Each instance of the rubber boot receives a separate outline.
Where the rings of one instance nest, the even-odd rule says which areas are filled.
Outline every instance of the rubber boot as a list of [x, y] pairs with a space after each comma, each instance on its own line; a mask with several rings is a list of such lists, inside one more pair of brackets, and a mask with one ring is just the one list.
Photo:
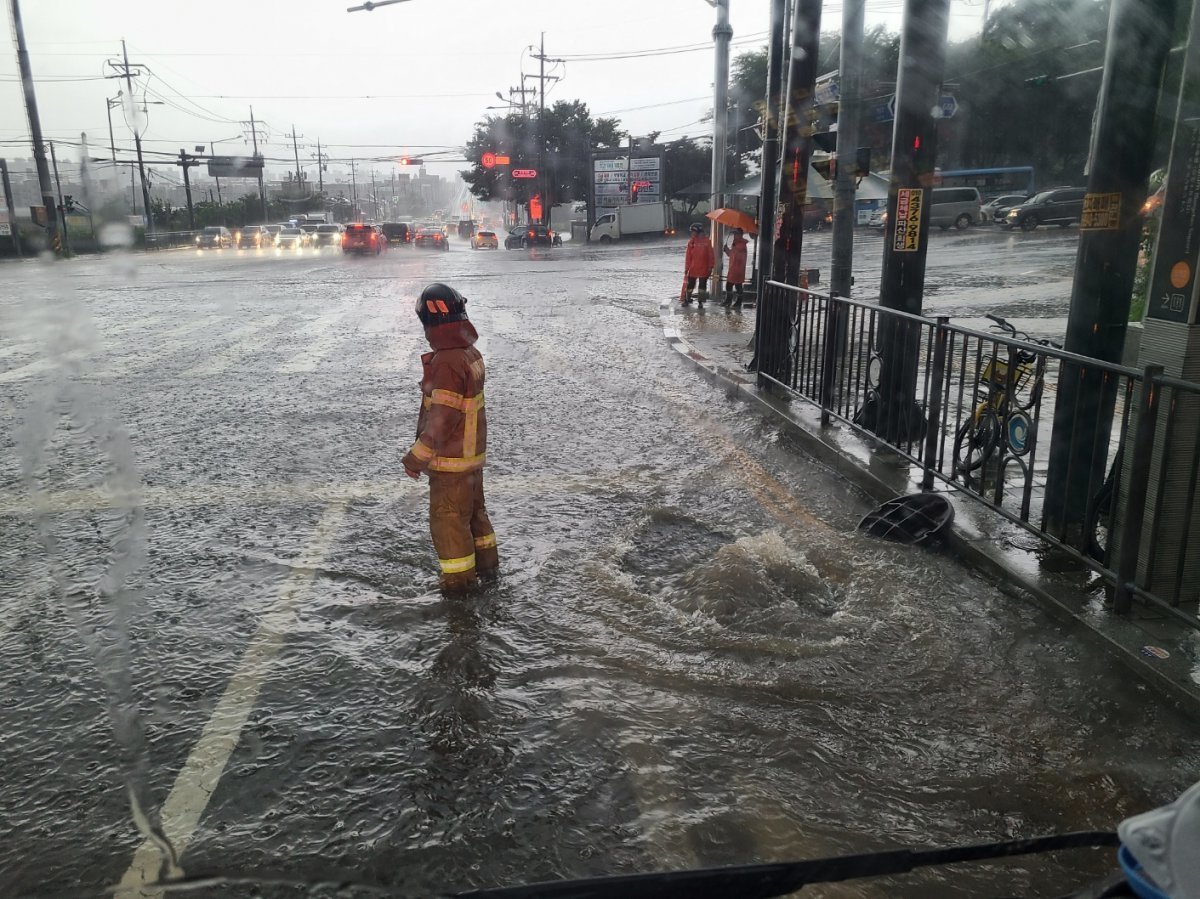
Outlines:
[[683, 301], [682, 305], [689, 306], [694, 298], [694, 291], [689, 291], [686, 295]]
[[469, 592], [478, 586], [478, 578], [475, 569], [469, 570], [471, 571], [449, 574], [442, 573], [440, 583], [440, 589], [446, 594], [456, 594]]
[[698, 305], [703, 306], [708, 297], [707, 291], [702, 289], [699, 293], [697, 299]]
[[724, 299], [722, 303], [722, 307], [726, 309], [730, 308], [732, 300], [732, 291], [726, 288]]

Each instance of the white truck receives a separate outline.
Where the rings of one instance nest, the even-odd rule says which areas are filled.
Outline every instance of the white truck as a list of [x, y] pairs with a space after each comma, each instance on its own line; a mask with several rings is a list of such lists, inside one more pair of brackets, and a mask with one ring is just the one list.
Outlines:
[[608, 208], [597, 220], [591, 229], [590, 240], [603, 243], [636, 236], [640, 237], [657, 235], [661, 236], [674, 234], [673, 213], [670, 203], [647, 203], [614, 207]]

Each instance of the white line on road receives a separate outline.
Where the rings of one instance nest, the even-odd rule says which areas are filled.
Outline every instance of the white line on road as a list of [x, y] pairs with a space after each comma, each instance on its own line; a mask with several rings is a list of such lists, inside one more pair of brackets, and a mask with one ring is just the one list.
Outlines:
[[[316, 573], [324, 562], [347, 512], [346, 505], [339, 503], [326, 508], [294, 571], [281, 587], [270, 610], [263, 616], [238, 669], [231, 679], [163, 805], [161, 815], [163, 831], [181, 858], [233, 752], [239, 743], [240, 734], [257, 701], [262, 685], [294, 622], [297, 610], [306, 595]], [[161, 896], [163, 890], [143, 885], [156, 881], [164, 858], [157, 846], [148, 838], [137, 850], [116, 891], [117, 895]]]
[[27, 364], [0, 374], [0, 383], [7, 383], [26, 379], [56, 367], [58, 363], [55, 359], [44, 357]]
[[178, 326], [155, 338], [152, 352], [137, 352], [114, 359], [112, 367], [104, 369], [97, 377], [106, 378], [133, 373], [143, 370], [156, 362], [174, 355], [194, 343], [194, 338], [180, 339], [184, 335], [204, 327], [216, 328], [217, 321], [210, 318], [201, 318]]
[[182, 372], [182, 377], [201, 377], [221, 373], [248, 351], [261, 345], [256, 336], [260, 332], [273, 327], [282, 319], [283, 315], [270, 315], [254, 323], [237, 330], [226, 336], [235, 338], [235, 342], [222, 353], [212, 357], [202, 365], [195, 366]]
[[345, 335], [335, 330], [336, 326], [349, 314], [349, 309], [324, 313], [297, 331], [295, 336], [310, 338], [309, 345], [274, 370], [278, 373], [294, 373], [314, 371], [323, 359], [330, 355]]

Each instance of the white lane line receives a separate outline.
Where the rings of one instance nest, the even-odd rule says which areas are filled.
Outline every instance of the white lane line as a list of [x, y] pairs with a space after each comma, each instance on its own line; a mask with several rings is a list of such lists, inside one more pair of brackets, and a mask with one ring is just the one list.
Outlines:
[[183, 324], [154, 338], [151, 352], [137, 352], [113, 359], [113, 365], [104, 369], [98, 376], [103, 377], [119, 376], [140, 371], [161, 360], [172, 356], [193, 344], [194, 338], [180, 339], [184, 335], [204, 327], [217, 327], [217, 319], [201, 319]]
[[57, 366], [57, 361], [47, 357], [43, 357], [27, 364], [0, 374], [0, 383], [7, 383], [32, 377]]
[[348, 314], [350, 310], [345, 310], [325, 313], [296, 332], [296, 337], [310, 337], [309, 345], [274, 370], [278, 373], [313, 372], [344, 338], [344, 334], [336, 331], [336, 327]]
[[33, 342], [27, 342], [23, 343], [19, 343], [0, 348], [0, 359], [15, 355], [32, 355], [38, 352], [40, 348], [40, 344]]
[[[347, 511], [346, 505], [339, 503], [326, 508], [296, 567], [280, 589], [269, 611], [262, 617], [237, 670], [231, 679], [196, 744], [180, 772], [161, 810], [163, 831], [181, 858], [233, 752], [275, 658], [283, 646], [301, 603], [307, 595], [316, 572], [323, 565]], [[143, 885], [156, 881], [163, 859], [157, 846], [148, 838], [137, 850], [116, 891], [117, 895], [161, 896], [163, 890]]]
[[235, 361], [250, 351], [262, 345], [256, 337], [259, 333], [272, 327], [282, 320], [283, 315], [271, 315], [231, 333], [227, 336], [235, 338], [235, 342], [223, 352], [214, 356], [204, 363], [181, 372], [183, 377], [200, 377], [222, 373]]

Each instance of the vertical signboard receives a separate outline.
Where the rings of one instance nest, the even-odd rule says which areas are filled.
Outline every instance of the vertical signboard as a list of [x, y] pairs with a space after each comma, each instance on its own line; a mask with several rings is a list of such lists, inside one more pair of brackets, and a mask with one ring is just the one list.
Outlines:
[[920, 245], [920, 224], [923, 201], [923, 190], [919, 188], [899, 188], [897, 194], [896, 219], [893, 246], [893, 252], [916, 252]]
[[630, 165], [631, 201], [638, 203], [659, 203], [662, 199], [662, 186], [661, 182], [662, 168], [660, 156], [649, 157], [631, 158]]
[[613, 207], [631, 204], [660, 203], [663, 199], [663, 160], [661, 155], [635, 157], [623, 157], [595, 160], [593, 172], [593, 194], [596, 207]]

